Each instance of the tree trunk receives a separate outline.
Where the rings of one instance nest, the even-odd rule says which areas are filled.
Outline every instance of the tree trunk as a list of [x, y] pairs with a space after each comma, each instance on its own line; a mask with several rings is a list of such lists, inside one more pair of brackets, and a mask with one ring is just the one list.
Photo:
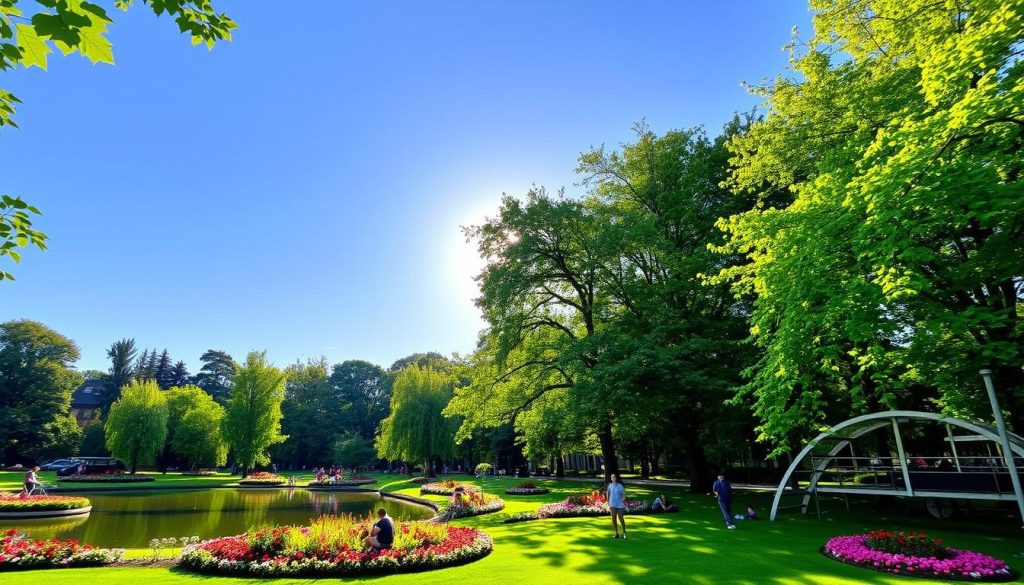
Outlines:
[[642, 453], [640, 457], [641, 461], [641, 479], [650, 479], [650, 459], [649, 454], [645, 449]]
[[618, 460], [615, 451], [614, 441], [610, 419], [602, 427], [599, 431], [598, 435], [602, 456], [604, 460], [604, 479], [606, 484], [610, 482], [610, 476], [613, 474], [620, 475]]
[[555, 477], [560, 478], [565, 478], [565, 472], [563, 458], [561, 454], [557, 454], [555, 458]]
[[704, 493], [710, 490], [711, 484], [711, 472], [710, 465], [707, 459], [703, 444], [699, 437], [697, 428], [691, 426], [687, 431], [686, 442], [686, 448], [690, 470], [690, 493]]
[[429, 456], [424, 459], [424, 473], [425, 477], [431, 478], [435, 477], [434, 471], [431, 463], [431, 459]]
[[660, 460], [660, 453], [656, 449], [652, 449], [651, 458], [651, 473], [656, 476], [661, 475]]

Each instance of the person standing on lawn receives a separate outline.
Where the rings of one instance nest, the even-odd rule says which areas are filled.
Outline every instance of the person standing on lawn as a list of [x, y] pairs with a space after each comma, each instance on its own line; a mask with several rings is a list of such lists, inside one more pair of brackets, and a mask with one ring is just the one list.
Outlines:
[[735, 529], [736, 527], [733, 521], [731, 513], [732, 493], [732, 488], [723, 471], [718, 475], [718, 479], [713, 486], [713, 491], [725, 520], [726, 525], [728, 529]]
[[613, 528], [615, 532], [614, 538], [619, 538], [619, 522], [622, 526], [622, 538], [626, 540], [626, 524], [624, 519], [624, 515], [626, 506], [625, 501], [625, 490], [620, 478], [617, 474], [612, 474], [607, 489], [607, 501], [612, 520]]

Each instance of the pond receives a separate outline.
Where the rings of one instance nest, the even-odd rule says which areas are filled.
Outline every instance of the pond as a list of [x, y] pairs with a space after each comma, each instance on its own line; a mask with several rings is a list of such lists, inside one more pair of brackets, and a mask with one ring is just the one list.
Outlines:
[[302, 525], [321, 515], [351, 514], [361, 516], [381, 507], [385, 508], [392, 517], [402, 520], [426, 519], [434, 515], [427, 508], [400, 501], [380, 497], [373, 493], [333, 492], [316, 492], [298, 489], [213, 489], [209, 490], [109, 492], [83, 494], [91, 500], [93, 508], [88, 516], [65, 518], [26, 520], [0, 520], [0, 532], [14, 527], [38, 539], [71, 539], [101, 547], [146, 548], [151, 539], [189, 536], [198, 536], [203, 539], [239, 534], [254, 526], [292, 524]]

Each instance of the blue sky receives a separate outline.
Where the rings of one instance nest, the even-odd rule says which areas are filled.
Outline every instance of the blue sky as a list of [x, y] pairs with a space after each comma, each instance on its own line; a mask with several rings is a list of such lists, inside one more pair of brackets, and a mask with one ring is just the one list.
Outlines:
[[527, 2], [217, 1], [240, 25], [233, 41], [209, 50], [191, 46], [168, 18], [156, 19], [141, 6], [116, 15], [110, 37], [115, 45], [116, 66], [92, 66], [83, 57], [53, 58], [48, 72], [23, 70], [0, 75], [0, 85], [23, 100], [16, 117], [21, 128], [0, 133], [0, 191], [25, 198], [45, 212], [36, 225], [51, 236], [48, 252], [26, 252], [20, 266], [6, 266], [19, 280], [0, 284], [0, 319], [36, 319], [77, 341], [82, 353], [79, 368], [107, 369], [106, 349], [114, 340], [132, 336], [141, 347], [166, 348], [194, 370], [205, 348], [225, 349], [241, 360], [249, 349], [264, 349], [280, 365], [323, 354], [333, 363], [357, 357], [385, 365], [414, 351], [469, 352], [483, 324], [472, 302], [479, 262], [458, 229], [493, 212], [502, 193], [521, 195], [533, 184], [573, 191], [575, 158], [591, 145], [628, 141], [632, 124], [643, 117], [657, 131], [703, 124], [713, 133], [734, 113], [758, 104], [739, 85], [782, 73], [791, 26], [809, 30], [810, 16], [803, 1]]

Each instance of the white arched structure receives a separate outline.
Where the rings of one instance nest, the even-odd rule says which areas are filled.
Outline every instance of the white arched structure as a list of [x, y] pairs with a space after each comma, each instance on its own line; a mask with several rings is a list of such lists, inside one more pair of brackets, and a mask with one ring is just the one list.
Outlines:
[[[812, 497], [819, 493], [890, 495], [917, 497], [957, 498], [1017, 501], [1019, 509], [1024, 513], [1024, 498], [1014, 481], [1014, 490], [956, 491], [944, 490], [934, 485], [914, 489], [900, 431], [900, 422], [915, 420], [945, 424], [958, 475], [962, 471], [956, 454], [957, 442], [952, 431], [953, 427], [970, 431], [973, 435], [966, 437], [960, 436], [960, 440], [990, 441], [998, 447], [1000, 438], [996, 429], [986, 424], [949, 417], [933, 413], [914, 411], [887, 411], [855, 417], [834, 426], [810, 441], [793, 460], [783, 477], [776, 492], [770, 514], [771, 521], [776, 519], [781, 501], [794, 474], [807, 457], [822, 442], [836, 441], [823, 457], [811, 459], [810, 477], [800, 505], [801, 511], [805, 513]], [[897, 479], [902, 479], [902, 489], [894, 482], [891, 488], [848, 486], [819, 486], [819, 480], [845, 448], [852, 449], [855, 440], [887, 426], [892, 427], [899, 466]], [[1008, 433], [1011, 456], [1024, 458], [1024, 437]], [[1017, 465], [1007, 466], [1007, 473], [1018, 473]]]

